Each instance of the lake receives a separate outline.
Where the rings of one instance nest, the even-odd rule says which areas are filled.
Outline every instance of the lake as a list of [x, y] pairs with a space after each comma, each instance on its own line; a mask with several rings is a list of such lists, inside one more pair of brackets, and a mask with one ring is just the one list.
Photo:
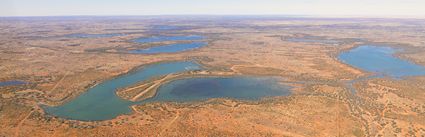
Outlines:
[[311, 43], [319, 43], [326, 44], [330, 44], [332, 45], [342, 43], [340, 42], [335, 40], [327, 39], [314, 39], [298, 38], [289, 38], [285, 40], [288, 40], [286, 41], [295, 42]]
[[165, 45], [152, 47], [150, 48], [133, 50], [129, 51], [129, 53], [136, 54], [148, 54], [165, 53], [169, 53], [180, 52], [194, 49], [199, 48], [204, 46], [208, 46], [206, 42], [192, 42], [190, 43], [182, 43]]
[[237, 76], [235, 77], [213, 77], [191, 78], [187, 78], [173, 81], [160, 86], [155, 97], [148, 99], [147, 102], [156, 101], [175, 101], [179, 102], [194, 101], [205, 100], [211, 98], [230, 98], [248, 100], [257, 100], [265, 97], [278, 96], [284, 96], [290, 94], [290, 87], [282, 84], [279, 84], [277, 80], [272, 78], [258, 77], [249, 77]]
[[151, 25], [151, 30], [161, 31], [162, 30], [166, 31], [173, 30], [181, 29], [182, 27], [181, 26], [177, 26], [163, 25], [153, 25], [152, 27]]
[[397, 50], [393, 48], [389, 47], [382, 47], [370, 45], [363, 45], [350, 50], [346, 52], [341, 53], [338, 58], [345, 63], [357, 68], [367, 71], [375, 73], [378, 75], [388, 76], [396, 78], [400, 78], [406, 76], [412, 76], [425, 75], [425, 67], [416, 64], [409, 61], [398, 58], [393, 55]]
[[0, 87], [3, 86], [11, 86], [20, 85], [27, 84], [27, 82], [22, 81], [18, 81], [14, 80], [12, 81], [8, 81], [0, 82]]
[[115, 93], [117, 89], [128, 87], [140, 82], [156, 77], [174, 73], [178, 73], [191, 70], [200, 70], [201, 66], [192, 62], [170, 62], [150, 65], [138, 70], [103, 82], [89, 89], [81, 95], [63, 105], [51, 107], [47, 106], [42, 106], [47, 114], [69, 119], [88, 121], [103, 120], [112, 119], [120, 115], [132, 113], [130, 106], [133, 105], [159, 101], [174, 101], [178, 102], [193, 101], [199, 101], [211, 98], [230, 98], [252, 100], [273, 96], [282, 96], [289, 95], [290, 87], [278, 83], [277, 79], [261, 77], [245, 77], [241, 76], [231, 77], [215, 77], [189, 78], [181, 79], [169, 82], [159, 87], [156, 95], [152, 98], [137, 102], [133, 102], [120, 98]]
[[129, 106], [135, 104], [134, 102], [128, 101], [121, 98], [116, 95], [115, 91], [120, 88], [124, 88], [149, 79], [154, 77], [161, 76], [173, 73], [178, 73], [191, 70], [198, 70], [202, 67], [195, 63], [191, 62], [170, 62], [168, 63], [164, 63], [149, 65], [145, 67], [134, 72], [119, 76], [113, 79], [105, 81], [91, 88], [86, 91], [81, 95], [71, 101], [59, 106], [52, 107], [44, 106], [46, 112], [52, 115], [58, 116], [63, 118], [88, 121], [89, 120], [103, 120], [110, 119], [114, 118], [119, 115], [131, 113]]
[[174, 41], [191, 40], [200, 40], [204, 39], [204, 37], [197, 35], [186, 35], [182, 36], [160, 36], [144, 37], [138, 38], [133, 40], [134, 42], [139, 43], [146, 43], [159, 42], [170, 41]]

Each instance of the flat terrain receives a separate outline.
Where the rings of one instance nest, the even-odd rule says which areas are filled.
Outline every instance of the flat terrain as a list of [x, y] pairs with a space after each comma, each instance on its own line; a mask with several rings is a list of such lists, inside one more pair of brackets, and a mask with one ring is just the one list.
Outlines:
[[[12, 86], [0, 86], [0, 136], [358, 136], [425, 136], [425, 76], [415, 76], [396, 79], [386, 77], [361, 80], [353, 84], [353, 93], [346, 82], [372, 74], [344, 63], [337, 58], [340, 53], [365, 44], [373, 44], [403, 49], [395, 55], [425, 67], [425, 19], [358, 19], [259, 17], [246, 16], [242, 17], [221, 16], [191, 17], [172, 16], [170, 17], [66, 17], [0, 18], [0, 82], [16, 80], [28, 82], [28, 84]], [[132, 71], [150, 64], [183, 60], [191, 60], [203, 65], [208, 71], [191, 72], [160, 77], [117, 91], [118, 95], [125, 99], [134, 101], [155, 95], [154, 90], [163, 83], [180, 77], [245, 75], [277, 77], [282, 82], [294, 86], [291, 96], [271, 97], [256, 101], [247, 101], [232, 99], [212, 99], [204, 101], [180, 103], [151, 103], [132, 106], [134, 113], [103, 121], [81, 121], [64, 119], [46, 114], [40, 106], [45, 105], [61, 105], [84, 93], [87, 89], [104, 81]], [[177, 43], [172, 41], [143, 44], [133, 42], [134, 38], [157, 36], [162, 35], [201, 35], [209, 45], [203, 47], [176, 53], [148, 54], [129, 54], [130, 50]], [[307, 42], [291, 41], [290, 38], [308, 38], [311, 37], [330, 40], [338, 42]], [[70, 37], [69, 34], [121, 34], [111, 37]]]

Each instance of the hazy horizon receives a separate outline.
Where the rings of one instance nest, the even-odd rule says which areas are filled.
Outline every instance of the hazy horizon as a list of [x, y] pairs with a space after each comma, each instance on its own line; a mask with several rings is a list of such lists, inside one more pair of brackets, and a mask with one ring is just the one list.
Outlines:
[[210, 1], [188, 0], [181, 0], [177, 1], [171, 0], [161, 0], [151, 1], [143, 0], [139, 1], [125, 0], [118, 1], [106, 0], [93, 0], [89, 1], [79, 0], [42, 0], [38, 1], [30, 0], [2, 0], [0, 3], [0, 16], [4, 17], [15, 16], [129, 16], [164, 15], [276, 15], [299, 16], [316, 16], [339, 17], [425, 17], [425, 1], [417, 0], [376, 0], [372, 1], [362, 0], [305, 0], [291, 1], [269, 0], [220, 0]]

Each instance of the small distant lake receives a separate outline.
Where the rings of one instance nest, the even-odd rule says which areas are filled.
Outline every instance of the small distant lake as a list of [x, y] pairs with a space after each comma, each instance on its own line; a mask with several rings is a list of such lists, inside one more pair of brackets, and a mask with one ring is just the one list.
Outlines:
[[335, 39], [329, 39], [325, 37], [317, 36], [304, 36], [302, 37], [291, 37], [285, 38], [286, 41], [293, 42], [311, 43], [315, 43], [328, 44], [334, 45], [335, 44], [341, 44], [342, 42], [342, 41]]
[[264, 97], [279, 96], [284, 96], [290, 94], [290, 87], [285, 85], [279, 84], [276, 79], [270, 78], [246, 77], [204, 77], [200, 78], [189, 78], [177, 80], [167, 83], [159, 87], [156, 96], [147, 100], [147, 102], [154, 101], [179, 101], [177, 102], [192, 101], [205, 100], [211, 98], [231, 98], [249, 100], [254, 100], [259, 99]]
[[191, 62], [170, 62], [168, 63], [163, 63], [152, 65], [147, 66], [141, 69], [115, 78], [110, 80], [105, 81], [89, 89], [81, 95], [71, 101], [59, 106], [52, 107], [44, 106], [44, 110], [49, 114], [69, 119], [82, 120], [88, 121], [91, 120], [103, 120], [110, 119], [114, 118], [119, 115], [131, 113], [130, 105], [134, 105], [135, 102], [128, 101], [121, 98], [116, 95], [115, 91], [120, 88], [124, 88], [130, 86], [139, 82], [147, 80], [154, 77], [161, 76], [173, 73], [178, 73], [191, 70], [198, 70], [202, 67], [195, 63]]
[[138, 54], [147, 54], [164, 53], [170, 53], [179, 52], [183, 51], [190, 50], [202, 47], [207, 45], [207, 43], [205, 42], [193, 42], [191, 43], [182, 43], [166, 45], [153, 47], [150, 48], [133, 50], [129, 51], [129, 53]]
[[197, 35], [187, 35], [189, 36], [183, 35], [185, 36], [158, 36], [146, 37], [138, 38], [132, 41], [139, 43], [146, 43], [159, 42], [170, 41], [174, 41], [191, 40], [200, 40], [204, 39], [204, 37]]
[[77, 33], [75, 34], [71, 34], [65, 35], [65, 37], [74, 38], [104, 38], [113, 37], [120, 36], [124, 36], [124, 34], [115, 33], [105, 34], [89, 34], [81, 33]]
[[28, 83], [23, 81], [19, 81], [13, 80], [15, 81], [8, 81], [0, 82], [0, 87], [5, 86], [10, 86], [21, 85], [26, 84]]
[[157, 31], [166, 30], [176, 30], [182, 28], [180, 26], [176, 26], [164, 25], [153, 25], [152, 27], [151, 25], [151, 30]]
[[344, 52], [339, 55], [339, 59], [348, 64], [366, 71], [373, 72], [379, 75], [383, 75], [390, 76], [396, 78], [400, 78], [406, 76], [412, 76], [425, 75], [425, 67], [413, 63], [406, 60], [401, 59], [394, 56], [393, 55], [397, 50], [393, 48], [389, 47], [381, 47], [370, 45], [363, 45], [346, 52]]

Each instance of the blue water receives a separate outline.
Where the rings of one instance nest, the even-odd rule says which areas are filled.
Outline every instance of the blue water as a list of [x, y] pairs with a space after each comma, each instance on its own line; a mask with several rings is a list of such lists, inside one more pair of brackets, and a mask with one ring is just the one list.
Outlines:
[[112, 37], [119, 36], [123, 36], [124, 34], [113, 33], [109, 34], [87, 34], [81, 33], [77, 33], [75, 34], [71, 34], [65, 35], [65, 37], [74, 38], [103, 38]]
[[0, 82], [0, 87], [3, 86], [11, 86], [20, 85], [27, 84], [27, 82], [19, 81], [3, 81], [5, 82]]
[[174, 101], [178, 102], [189, 101], [198, 101], [213, 98], [225, 98], [248, 99], [259, 99], [264, 97], [289, 95], [290, 87], [285, 85], [279, 84], [277, 80], [272, 78], [244, 77], [221, 77], [187, 78], [173, 81], [160, 86], [155, 97], [143, 101], [133, 102], [122, 99], [115, 94], [115, 91], [120, 88], [124, 88], [154, 77], [161, 76], [172, 73], [177, 73], [192, 70], [198, 70], [202, 68], [198, 64], [190, 62], [172, 62], [170, 63], [164, 63], [147, 66], [144, 68], [101, 83], [89, 89], [84, 93], [71, 101], [56, 107], [43, 106], [46, 113], [60, 117], [70, 119], [87, 121], [112, 119], [120, 115], [132, 113], [129, 106], [133, 105], [158, 101]]
[[174, 26], [164, 25], [155, 25], [150, 27], [152, 28], [150, 29], [154, 30], [158, 30], [156, 31], [161, 30], [159, 31], [164, 30], [176, 30], [182, 27], [178, 26]]
[[398, 58], [392, 55], [397, 51], [395, 49], [388, 47], [381, 47], [370, 45], [363, 45], [365, 46], [360, 46], [351, 50], [347, 52], [344, 52], [339, 55], [339, 59], [348, 64], [366, 71], [373, 72], [379, 75], [384, 75], [396, 78], [400, 78], [406, 76], [412, 76], [425, 75], [425, 67], [421, 66], [405, 60]]
[[45, 106], [45, 111], [49, 114], [65, 118], [79, 120], [104, 120], [114, 118], [119, 115], [131, 113], [129, 106], [135, 103], [122, 99], [115, 94], [115, 91], [120, 88], [124, 88], [145, 80], [155, 77], [165, 75], [172, 73], [177, 73], [186, 71], [191, 70], [197, 70], [201, 68], [198, 64], [191, 62], [172, 62], [170, 63], [164, 63], [152, 65], [148, 66], [144, 68], [128, 74], [120, 76], [114, 79], [108, 80], [97, 85], [89, 89], [86, 92], [69, 102], [60, 106], [52, 107]]
[[194, 49], [202, 47], [207, 45], [207, 43], [205, 42], [193, 42], [191, 43], [182, 43], [166, 45], [163, 46], [151, 47], [152, 48], [133, 50], [129, 51], [129, 53], [138, 54], [147, 54], [164, 53], [168, 53], [179, 52]]
[[276, 79], [269, 78], [247, 77], [204, 77], [202, 78], [189, 78], [177, 80], [167, 83], [159, 87], [156, 96], [145, 101], [147, 102], [156, 101], [175, 101], [179, 102], [188, 101], [196, 101], [203, 100], [211, 98], [231, 98], [249, 100], [254, 100], [259, 99], [264, 97], [277, 96], [284, 96], [290, 94], [290, 87], [285, 85], [279, 84]]
[[196, 35], [190, 35], [188, 36], [161, 36], [145, 37], [139, 38], [134, 40], [134, 42], [141, 43], [149, 43], [156, 42], [173, 41], [190, 40], [202, 40], [203, 38], [202, 36]]

